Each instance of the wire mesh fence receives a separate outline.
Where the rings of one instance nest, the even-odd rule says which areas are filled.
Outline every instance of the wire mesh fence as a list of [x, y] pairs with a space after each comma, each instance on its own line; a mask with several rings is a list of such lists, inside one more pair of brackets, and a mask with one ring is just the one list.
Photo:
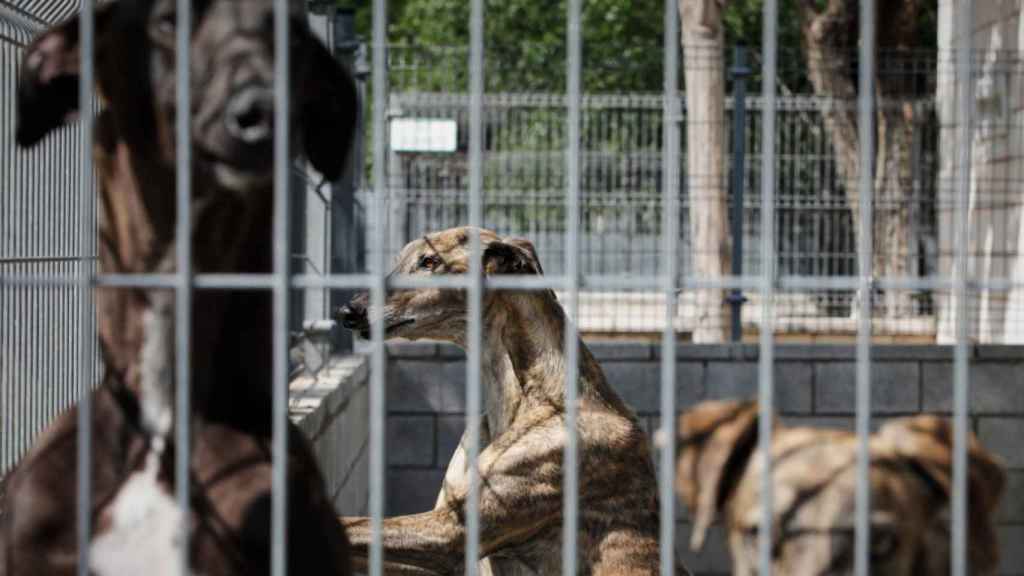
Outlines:
[[[779, 96], [776, 101], [776, 273], [781, 276], [852, 278], [857, 275], [857, 198], [855, 54], [846, 50], [811, 57], [802, 50], [784, 47]], [[941, 118], [942, 82], [950, 83], [951, 53], [919, 50], [879, 50], [877, 75], [882, 96], [876, 106], [879, 125], [872, 217], [876, 241], [872, 256], [877, 277], [926, 278], [948, 269], [953, 253], [949, 222], [952, 211], [952, 152], [939, 146], [955, 129], [955, 119]], [[583, 96], [581, 171], [581, 266], [586, 274], [657, 274], [664, 259], [660, 251], [663, 103], [659, 94], [615, 94], [596, 90]], [[430, 89], [451, 85], [465, 70], [466, 47], [389, 46], [390, 120], [453, 121], [456, 138], [452, 151], [389, 149], [387, 163], [390, 190], [387, 227], [391, 253], [422, 233], [466, 222], [468, 94]], [[552, 272], [563, 270], [564, 196], [565, 95], [557, 92], [488, 92], [485, 96], [484, 225], [502, 232], [532, 237]], [[740, 108], [730, 93], [723, 103], [723, 116], [716, 128], [724, 138], [724, 168], [721, 174], [680, 174], [682, 228], [678, 264], [683, 275], [695, 274], [694, 261], [702, 249], [692, 243], [691, 204], [723, 198], [730, 217], [740, 218], [718, 242], [727, 246], [742, 234], [742, 256], [731, 274], [759, 274], [761, 160], [763, 99], [748, 95]], [[928, 290], [896, 296], [875, 290], [871, 307], [879, 317], [876, 336], [914, 342], [929, 338], [952, 339], [941, 319], [942, 309]], [[855, 290], [837, 289], [807, 295], [777, 309], [786, 326], [808, 326], [841, 339], [855, 332]], [[612, 324], [631, 334], [658, 331], [658, 298], [651, 294], [644, 307], [631, 295], [617, 310], [607, 305], [584, 303], [581, 320], [583, 330], [599, 332]], [[975, 174], [975, 217], [993, 226], [1021, 210], [1009, 177], [995, 167]], [[987, 104], [981, 130], [991, 154], [1013, 156], [1015, 145], [1007, 138], [1019, 121], [1002, 104]], [[977, 302], [974, 336], [981, 342], [1014, 342], [1016, 337], [1004, 304]], [[1016, 52], [995, 52], [983, 57], [989, 62], [974, 75], [1007, 99], [1020, 66]], [[993, 246], [970, 251], [1003, 271], [1019, 252], [1006, 235], [996, 233]], [[514, 57], [488, 52], [488, 77], [504, 78], [515, 65]], [[736, 204], [737, 150], [743, 154], [739, 211]], [[693, 314], [682, 307], [680, 330], [693, 329]], [[746, 332], [756, 332], [756, 315], [741, 315]], [[837, 77], [815, 90], [812, 75]], [[732, 143], [737, 122], [742, 124], [743, 147]], [[680, 95], [683, 122], [689, 125], [685, 92]], [[756, 95], [761, 77], [753, 73], [748, 90]], [[685, 137], [678, 162], [686, 167], [688, 145]], [[736, 86], [735, 74], [728, 74], [729, 89]], [[710, 65], [710, 58], [701, 58], [695, 66]], [[755, 50], [750, 59], [756, 64], [762, 58]], [[982, 306], [1000, 312], [980, 314]], [[719, 65], [736, 56], [724, 55]]]
[[[581, 265], [584, 273], [657, 275], [665, 263], [662, 251], [662, 97], [639, 95], [594, 95], [583, 98], [581, 173]], [[776, 204], [777, 273], [813, 277], [851, 277], [857, 274], [855, 219], [825, 117], [832, 109], [851, 106], [828, 98], [810, 95], [781, 97], [778, 101], [778, 194]], [[561, 156], [565, 135], [564, 96], [556, 94], [496, 94], [485, 97], [484, 127], [487, 147], [484, 171], [485, 227], [532, 238], [549, 270], [557, 274], [563, 271], [565, 196], [559, 185], [565, 178]], [[388, 168], [392, 192], [389, 209], [390, 249], [393, 254], [409, 240], [465, 221], [468, 166], [464, 136], [451, 153], [390, 151]], [[920, 277], [935, 273], [939, 262], [936, 211], [937, 136], [938, 130], [931, 101], [892, 102], [893, 107], [911, 106], [918, 111], [911, 128], [913, 199], [890, 208], [878, 203], [875, 217], [882, 221], [887, 211], [907, 210], [902, 275]], [[761, 99], [752, 96], [746, 100], [743, 181], [740, 231], [744, 247], [738, 271], [759, 274], [760, 210]], [[465, 135], [467, 95], [446, 93], [398, 93], [391, 97], [389, 110], [394, 117], [405, 119], [452, 119]], [[806, 298], [806, 306], [779, 304], [780, 316], [817, 319], [822, 331], [834, 326], [838, 334], [851, 333], [852, 324], [842, 325], [851, 315], [852, 291], [839, 290]], [[657, 331], [660, 308], [651, 294], [647, 312], [624, 303], [621, 310], [585, 305], [581, 322], [587, 331], [631, 318], [646, 317], [624, 333]], [[926, 296], [903, 302], [891, 311], [893, 322], [882, 334], [922, 334], [912, 325], [916, 318], [934, 319], [934, 305]], [[683, 171], [680, 217], [688, 223], [692, 196], [707, 199], [699, 176], [691, 178]], [[683, 226], [677, 262], [683, 275], [693, 274], [692, 227]], [[733, 103], [725, 104], [728, 116], [721, 130], [732, 135]], [[734, 191], [725, 192], [728, 211], [736, 211]], [[687, 332], [690, 313], [683, 308], [681, 329]], [[677, 161], [686, 166], [686, 145]]]
[[[43, 289], [3, 287], [0, 291], [0, 309], [4, 318], [0, 330], [0, 475], [10, 468], [43, 427], [78, 398], [77, 380], [79, 335], [75, 332], [81, 318], [83, 301], [78, 287]], [[28, 153], [15, 148], [8, 132], [0, 141], [0, 261], [0, 276], [23, 277], [59, 277], [77, 274], [82, 266], [91, 266], [95, 256], [82, 250], [76, 230], [82, 216], [77, 195], [67, 193], [81, 189], [82, 177], [76, 154], [79, 148], [79, 130], [72, 126], [62, 129], [51, 141]], [[74, 2], [31, 2], [15, 5], [5, 2], [0, 3], [0, 66], [4, 71], [0, 85], [0, 124], [7, 133], [14, 124], [16, 73], [25, 45], [46, 26], [74, 13]]]

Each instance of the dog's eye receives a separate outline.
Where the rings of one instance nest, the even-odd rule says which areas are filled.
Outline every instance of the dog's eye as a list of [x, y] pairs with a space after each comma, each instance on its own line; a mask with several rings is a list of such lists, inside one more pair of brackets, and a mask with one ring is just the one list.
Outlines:
[[156, 29], [159, 34], [169, 36], [175, 33], [177, 22], [177, 16], [175, 11], [168, 11], [158, 15], [156, 23]]
[[434, 270], [439, 266], [441, 262], [440, 258], [435, 255], [426, 255], [421, 258], [419, 262], [419, 268], [425, 270]]
[[891, 530], [873, 528], [871, 532], [870, 553], [873, 561], [883, 561], [890, 557], [896, 550], [898, 546], [898, 536]]

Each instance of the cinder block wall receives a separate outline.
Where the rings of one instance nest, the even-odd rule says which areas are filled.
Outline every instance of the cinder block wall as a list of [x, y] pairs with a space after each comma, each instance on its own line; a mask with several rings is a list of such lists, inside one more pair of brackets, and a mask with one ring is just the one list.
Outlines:
[[315, 376], [303, 375], [291, 381], [289, 405], [291, 418], [310, 440], [326, 481], [328, 492], [338, 512], [349, 515], [363, 515], [367, 514], [368, 482], [368, 372], [366, 359], [360, 356], [331, 357], [326, 365]]
[[[465, 423], [465, 361], [463, 352], [449, 345], [403, 343], [389, 345], [388, 386], [388, 473], [387, 514], [392, 515], [420, 512], [432, 508], [448, 461], [461, 436]], [[979, 347], [971, 350], [971, 424], [985, 446], [1001, 456], [1008, 466], [1008, 489], [1002, 501], [998, 517], [1003, 556], [1000, 575], [1024, 575], [1024, 351], [1024, 347]], [[780, 345], [775, 349], [776, 406], [784, 421], [793, 425], [832, 426], [852, 429], [855, 388], [855, 349], [848, 345]], [[884, 419], [926, 412], [951, 412], [952, 347], [932, 346], [881, 346], [873, 348], [872, 401], [876, 425]], [[677, 350], [677, 412], [702, 400], [756, 396], [758, 349], [750, 345], [684, 345]], [[650, 431], [659, 426], [660, 344], [595, 342], [588, 344], [614, 388], [632, 405]], [[701, 554], [688, 551], [689, 527], [686, 508], [680, 505], [677, 550], [689, 568], [702, 574], [726, 574], [732, 569], [721, 529], [714, 527]]]

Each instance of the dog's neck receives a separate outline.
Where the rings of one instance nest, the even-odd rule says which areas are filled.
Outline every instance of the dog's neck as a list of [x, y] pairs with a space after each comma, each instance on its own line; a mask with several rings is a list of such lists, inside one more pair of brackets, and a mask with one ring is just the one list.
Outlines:
[[[565, 409], [564, 399], [567, 365], [564, 347], [568, 319], [552, 292], [534, 293], [505, 293], [494, 296], [488, 303], [485, 311], [481, 371], [482, 385], [486, 391], [487, 418], [491, 434], [496, 435], [509, 428], [520, 413], [542, 406], [561, 412]], [[578, 395], [582, 402], [594, 401], [624, 415], [633, 414], [610, 389], [599, 366], [582, 341], [578, 341]]]
[[[96, 147], [97, 169], [100, 183], [99, 238], [99, 271], [105, 274], [172, 273], [175, 269], [175, 196], [173, 174], [137, 155], [115, 134], [101, 134]], [[196, 409], [220, 420], [220, 412], [241, 412], [253, 407], [251, 420], [261, 418], [269, 393], [269, 296], [263, 293], [241, 294], [218, 291], [196, 291], [193, 296], [193, 321], [190, 365]], [[173, 293], [167, 290], [102, 289], [95, 291], [99, 334], [106, 369], [116, 376], [112, 379], [139, 397], [157, 365], [173, 366], [173, 348], [167, 334], [173, 334]], [[270, 193], [266, 201], [252, 202], [253, 197], [219, 193], [203, 183], [209, 180], [195, 174], [192, 217], [193, 272], [260, 273], [270, 270]], [[230, 386], [232, 380], [245, 381], [244, 386]], [[155, 350], [160, 341], [169, 349]], [[161, 358], [146, 357], [152, 351]]]

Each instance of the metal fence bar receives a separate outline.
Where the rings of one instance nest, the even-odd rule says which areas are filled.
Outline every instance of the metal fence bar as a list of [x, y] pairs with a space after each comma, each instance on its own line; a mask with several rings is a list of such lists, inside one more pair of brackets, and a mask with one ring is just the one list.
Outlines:
[[[83, 333], [80, 348], [80, 398], [78, 406], [77, 495], [78, 576], [89, 576], [89, 545], [91, 537], [92, 483], [91, 473], [92, 465], [92, 390], [95, 357], [92, 300], [92, 261], [82, 261], [80, 271], [80, 309]], [[80, 73], [79, 83], [80, 139], [81, 200], [80, 227], [80, 247], [89, 254], [95, 253], [89, 248], [95, 245], [95, 231], [93, 185], [93, 150], [92, 146], [94, 123], [93, 111], [94, 107], [94, 4], [93, 0], [82, 0], [79, 18]]]
[[771, 441], [773, 422], [773, 359], [774, 347], [772, 322], [773, 314], [771, 304], [774, 297], [774, 271], [776, 255], [774, 247], [775, 191], [775, 140], [771, 135], [775, 134], [776, 113], [777, 51], [777, 0], [765, 0], [763, 18], [762, 59], [762, 86], [764, 105], [763, 134], [770, 135], [763, 139], [761, 182], [761, 271], [762, 275], [761, 296], [761, 320], [759, 344], [759, 430], [758, 447], [763, 459], [761, 478], [761, 515], [759, 525], [759, 558], [762, 575], [771, 575], [773, 494], [772, 476]]
[[469, 146], [470, 169], [469, 192], [469, 224], [473, 229], [470, 234], [469, 288], [467, 294], [467, 369], [466, 414], [469, 439], [467, 458], [468, 462], [469, 488], [466, 509], [466, 529], [465, 570], [467, 576], [477, 576], [478, 570], [480, 525], [479, 478], [478, 461], [480, 449], [481, 388], [482, 324], [482, 251], [479, 231], [483, 218], [482, 196], [483, 168], [483, 130], [484, 56], [484, 0], [472, 0], [470, 20], [471, 43], [470, 58], [470, 123]]
[[307, 275], [296, 275], [292, 277], [292, 286], [296, 288], [321, 288], [344, 289], [364, 289], [372, 285], [373, 279], [371, 275], [367, 274], [351, 274], [349, 275], [327, 275], [323, 276]]
[[[273, 288], [273, 276], [263, 274], [199, 274], [192, 277], [193, 288], [205, 290], [269, 290]], [[790, 290], [808, 289], [819, 290], [859, 290], [860, 277], [827, 277], [788, 275], [775, 277], [775, 289]], [[660, 277], [639, 277], [593, 274], [581, 275], [578, 282], [581, 289], [634, 289], [661, 290], [663, 281]], [[368, 288], [375, 280], [371, 274], [338, 274], [321, 276], [311, 275], [297, 275], [291, 278], [292, 288], [336, 288], [345, 289]], [[568, 290], [568, 280], [563, 276], [516, 278], [488, 277], [482, 281], [487, 290]], [[176, 283], [175, 275], [147, 274], [126, 275], [93, 275], [91, 286], [99, 287], [174, 288]], [[763, 275], [713, 278], [678, 278], [678, 289], [731, 289], [758, 290], [764, 283]], [[890, 277], [872, 279], [874, 288], [900, 290], [951, 290], [955, 284], [953, 278], [941, 276], [922, 277]], [[77, 276], [0, 275], [0, 287], [68, 288], [78, 286], [81, 281]], [[431, 278], [397, 275], [385, 279], [388, 288], [420, 288], [467, 289], [469, 279], [456, 277], [439, 277]], [[987, 278], [980, 280], [966, 280], [964, 284], [968, 292], [981, 290], [1003, 292], [1024, 288], [1024, 281], [1010, 278]]]
[[0, 265], [5, 264], [28, 264], [51, 263], [78, 262], [86, 260], [96, 260], [96, 257], [82, 256], [39, 256], [37, 257], [24, 257], [6, 258], [0, 257]]
[[274, 11], [274, 152], [273, 294], [273, 355], [272, 402], [273, 428], [271, 524], [271, 573], [275, 576], [285, 576], [287, 572], [288, 476], [288, 414], [290, 295], [289, 271], [291, 262], [290, 203], [289, 119], [290, 37], [288, 0], [275, 0]]
[[[746, 178], [745, 169], [745, 160], [746, 144], [745, 139], [746, 109], [746, 79], [752, 73], [746, 62], [746, 48], [740, 44], [733, 48], [733, 65], [730, 71], [733, 79], [732, 144], [732, 197], [731, 218], [732, 250], [731, 276], [741, 276], [743, 268], [743, 242], [744, 238], [743, 225], [744, 191]], [[726, 297], [731, 307], [731, 340], [737, 342], [742, 341], [742, 307], [745, 299], [740, 289], [733, 289]]]
[[176, 174], [176, 254], [177, 260], [175, 300], [175, 364], [176, 368], [175, 411], [175, 485], [177, 489], [177, 501], [181, 511], [179, 562], [182, 576], [190, 575], [190, 524], [185, 519], [189, 518], [190, 487], [189, 483], [190, 441], [190, 360], [192, 293], [190, 278], [192, 273], [191, 210], [191, 99], [190, 40], [192, 16], [191, 0], [178, 0], [176, 20], [176, 101], [177, 105], [176, 128], [176, 149], [177, 153]]
[[871, 368], [870, 345], [872, 325], [872, 276], [873, 230], [872, 211], [874, 144], [874, 120], [873, 113], [875, 61], [875, 31], [874, 0], [861, 0], [860, 24], [859, 91], [858, 97], [859, 107], [858, 129], [859, 141], [859, 207], [858, 262], [860, 271], [858, 286], [858, 315], [856, 345], [856, 399], [855, 403], [856, 427], [858, 443], [855, 504], [855, 571], [858, 576], [868, 576], [870, 572], [869, 544], [870, 540], [870, 497], [869, 471], [870, 461], [869, 444], [871, 413], [871, 395], [870, 380]]
[[565, 273], [568, 286], [566, 310], [568, 320], [565, 335], [566, 378], [565, 411], [566, 440], [564, 450], [562, 573], [569, 576], [577, 573], [578, 499], [578, 442], [576, 426], [577, 414], [578, 335], [576, 327], [579, 305], [579, 204], [580, 182], [581, 94], [582, 47], [581, 0], [569, 0], [567, 19], [567, 100], [568, 107], [566, 165], [567, 200], [566, 204]]
[[677, 0], [665, 0], [663, 49], [664, 115], [663, 127], [664, 153], [662, 157], [663, 183], [663, 248], [665, 261], [662, 279], [665, 298], [665, 322], [662, 337], [661, 384], [661, 432], [664, 442], [661, 453], [659, 497], [660, 503], [660, 553], [661, 575], [669, 576], [675, 575], [675, 504], [674, 481], [676, 443], [675, 424], [676, 335], [675, 324], [677, 301], [679, 219], [679, 171], [680, 125], [681, 117], [679, 91], [679, 17]]
[[955, 301], [955, 333], [953, 393], [953, 478], [951, 528], [951, 557], [950, 568], [952, 576], [965, 576], [968, 568], [967, 545], [967, 523], [968, 515], [967, 484], [968, 410], [969, 406], [968, 353], [969, 318], [967, 277], [968, 271], [969, 216], [968, 212], [971, 180], [973, 89], [972, 44], [974, 3], [968, 0], [961, 0], [957, 3], [956, 54], [956, 78], [958, 85], [959, 120], [958, 129], [957, 187], [955, 203], [956, 233], [953, 278], [953, 297]]
[[[372, 65], [373, 100], [373, 181], [375, 201], [375, 237], [368, 242], [374, 247], [370, 261], [371, 273], [374, 280], [370, 288], [370, 304], [373, 309], [381, 310], [385, 303], [385, 276], [387, 236], [384, 227], [386, 211], [385, 196], [388, 190], [385, 168], [386, 162], [387, 58], [387, 0], [374, 0], [373, 10]], [[372, 352], [371, 357], [369, 466], [370, 470], [369, 509], [371, 520], [371, 543], [369, 555], [369, 576], [383, 575], [383, 553], [381, 542], [385, 475], [384, 433], [385, 411], [385, 376], [384, 322], [382, 314], [371, 315], [371, 330]]]

